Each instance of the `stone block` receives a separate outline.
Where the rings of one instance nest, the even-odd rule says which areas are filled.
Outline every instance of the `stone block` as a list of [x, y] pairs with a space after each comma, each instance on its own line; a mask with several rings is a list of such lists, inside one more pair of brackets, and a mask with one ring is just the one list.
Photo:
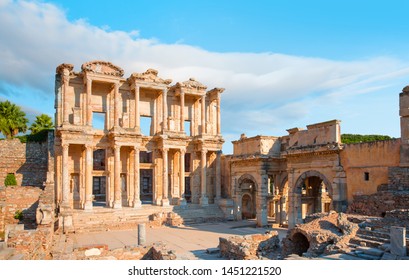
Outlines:
[[406, 256], [406, 228], [402, 227], [398, 227], [392, 226], [390, 230], [391, 245], [390, 250], [392, 254], [399, 256]]
[[101, 255], [101, 250], [97, 248], [91, 248], [93, 249], [89, 249], [84, 252], [85, 256], [88, 257], [93, 256], [97, 256]]

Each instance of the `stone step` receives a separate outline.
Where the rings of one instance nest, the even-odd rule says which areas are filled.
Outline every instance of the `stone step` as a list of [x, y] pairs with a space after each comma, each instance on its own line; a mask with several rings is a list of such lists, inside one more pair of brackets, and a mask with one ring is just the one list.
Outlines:
[[390, 242], [390, 238], [384, 238], [376, 236], [373, 236], [361, 234], [358, 233], [356, 236], [360, 237], [360, 238], [369, 240], [374, 241], [378, 241], [384, 243], [388, 243]]
[[360, 246], [355, 249], [355, 253], [360, 252], [362, 252], [367, 255], [370, 255], [378, 257], [382, 257], [382, 256], [384, 253], [384, 251], [376, 248], [366, 247]]
[[350, 240], [349, 243], [356, 244], [362, 246], [362, 242], [364, 242], [367, 247], [379, 248], [382, 244], [385, 244], [382, 242], [377, 241], [373, 240], [370, 240], [365, 238], [361, 238], [361, 237], [356, 236]]
[[375, 230], [359, 229], [357, 233], [359, 234], [363, 234], [363, 235], [379, 237], [387, 239], [391, 238], [389, 232], [383, 231]]

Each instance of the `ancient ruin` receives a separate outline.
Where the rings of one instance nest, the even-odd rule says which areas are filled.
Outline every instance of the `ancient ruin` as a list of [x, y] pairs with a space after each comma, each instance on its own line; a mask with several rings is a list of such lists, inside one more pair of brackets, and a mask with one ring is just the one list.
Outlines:
[[[0, 183], [11, 172], [17, 179], [17, 186], [0, 188], [0, 248], [7, 247], [22, 252], [19, 258], [30, 259], [51, 258], [54, 235], [120, 229], [137, 229], [139, 224], [155, 227], [167, 225], [177, 227], [192, 223], [217, 222], [229, 220], [254, 220], [258, 227], [280, 227], [290, 229], [288, 239], [284, 243], [284, 253], [317, 256], [325, 252], [348, 251], [352, 242], [372, 244], [361, 236], [366, 229], [363, 223], [388, 223], [388, 228], [377, 236], [405, 236], [394, 243], [394, 256], [404, 257], [406, 253], [406, 220], [409, 184], [409, 87], [405, 87], [400, 95], [401, 138], [367, 143], [345, 144], [341, 141], [341, 121], [333, 120], [307, 125], [307, 129], [291, 127], [284, 136], [242, 136], [233, 142], [233, 155], [222, 155], [221, 115], [220, 111], [222, 88], [210, 89], [193, 78], [187, 81], [174, 83], [169, 79], [160, 78], [157, 71], [153, 69], [124, 78], [124, 70], [107, 61], [91, 61], [83, 64], [80, 71], [75, 71], [72, 64], [61, 64], [56, 68], [55, 85], [55, 128], [42, 143], [20, 143], [17, 139], [0, 141]], [[330, 229], [319, 227], [308, 229], [308, 222], [326, 224]], [[381, 247], [390, 239], [386, 238], [385, 242], [372, 243], [375, 248]], [[42, 240], [41, 246], [37, 246], [35, 240]], [[254, 250], [250, 258], [258, 257]], [[348, 217], [337, 214], [349, 212]], [[350, 222], [360, 226], [357, 230]], [[144, 253], [136, 253], [140, 259]], [[396, 220], [396, 215], [405, 217]], [[366, 218], [355, 218], [363, 214]], [[287, 249], [296, 246], [298, 250]]]

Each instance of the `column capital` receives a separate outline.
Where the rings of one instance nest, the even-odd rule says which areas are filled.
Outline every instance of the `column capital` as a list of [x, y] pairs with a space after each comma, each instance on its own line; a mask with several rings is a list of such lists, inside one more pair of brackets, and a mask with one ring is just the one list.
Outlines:
[[165, 149], [165, 147], [163, 148], [162, 149], [163, 152], [168, 152], [169, 150], [170, 149], [166, 147]]
[[186, 153], [186, 148], [180, 148], [180, 152], [182, 153]]
[[60, 145], [64, 148], [68, 148], [69, 147], [69, 143], [63, 143]]
[[91, 144], [88, 143], [84, 144], [84, 145], [86, 149], [91, 149], [92, 148], [93, 150], [94, 146]]
[[139, 146], [135, 146], [133, 147], [134, 151], [140, 152], [140, 147]]
[[208, 151], [208, 149], [203, 148], [201, 151], [201, 153], [207, 153]]

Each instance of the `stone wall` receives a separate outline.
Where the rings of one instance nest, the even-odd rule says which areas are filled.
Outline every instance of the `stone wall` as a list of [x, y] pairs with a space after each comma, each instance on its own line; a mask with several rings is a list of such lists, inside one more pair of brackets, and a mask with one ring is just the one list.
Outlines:
[[0, 186], [4, 186], [4, 181], [8, 173], [14, 173], [16, 177], [18, 186], [41, 186], [46, 179], [48, 156], [47, 158], [48, 149], [47, 142], [39, 143], [35, 142], [21, 143], [19, 139], [13, 139], [9, 140], [4, 140], [0, 141]]
[[[5, 211], [4, 228], [6, 232], [7, 244], [8, 248], [14, 248], [15, 253], [20, 259], [33, 260], [51, 259], [50, 252], [54, 235], [54, 184], [47, 184], [44, 190], [36, 187], [8, 187], [0, 189], [0, 194], [4, 194], [4, 198], [3, 203]], [[23, 209], [24, 219], [21, 221], [14, 219], [14, 209]]]
[[399, 192], [381, 191], [374, 194], [368, 195], [360, 195], [354, 196], [354, 200], [348, 207], [348, 213], [383, 217], [387, 211], [391, 211], [397, 209], [409, 209], [409, 193], [405, 192]]
[[279, 239], [277, 231], [271, 231], [264, 234], [258, 234], [242, 236], [234, 236], [227, 238], [219, 237], [219, 244], [220, 252], [221, 256], [231, 260], [242, 260], [259, 259], [270, 254], [275, 252], [279, 247]]
[[388, 184], [387, 189], [393, 191], [408, 191], [409, 189], [409, 168], [399, 167], [390, 167], [389, 170], [388, 180]]
[[[4, 231], [5, 225], [22, 223], [26, 225], [26, 228], [34, 228], [36, 219], [36, 211], [38, 203], [39, 197], [42, 191], [40, 188], [34, 187], [26, 187], [11, 186], [7, 187], [0, 187], [0, 194], [1, 212], [0, 219], [3, 221], [0, 221], [0, 231]], [[24, 219], [20, 221], [14, 218], [14, 216], [17, 210], [22, 210]]]
[[[341, 153], [341, 163], [346, 173], [347, 177], [346, 176], [348, 190], [347, 195], [348, 203], [352, 202], [354, 196], [359, 195], [366, 195], [374, 193], [377, 191], [377, 187], [382, 184], [387, 184], [389, 180], [388, 175], [390, 167], [399, 166], [399, 159], [400, 139], [393, 139], [395, 140], [379, 141], [366, 143], [352, 144], [345, 144], [342, 152]], [[365, 173], [368, 173], [367, 177], [365, 177]]]

